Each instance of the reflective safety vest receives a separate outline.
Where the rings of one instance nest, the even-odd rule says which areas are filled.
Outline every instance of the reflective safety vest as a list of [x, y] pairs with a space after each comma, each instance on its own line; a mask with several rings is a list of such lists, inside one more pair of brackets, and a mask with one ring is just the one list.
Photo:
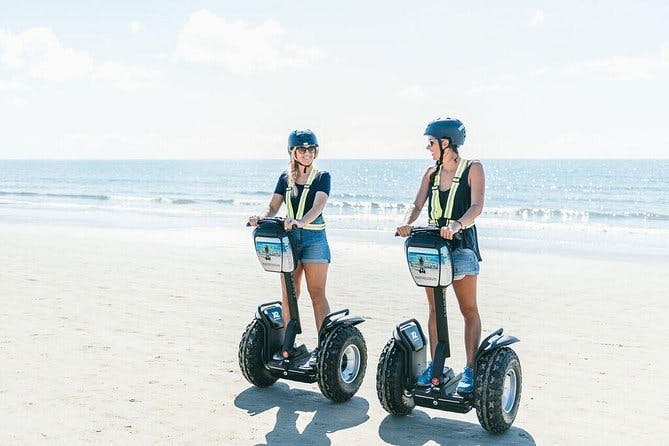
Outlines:
[[[285, 202], [287, 209], [287, 216], [294, 219], [298, 220], [304, 217], [306, 200], [310, 187], [318, 172], [318, 169], [312, 168], [305, 185], [300, 195], [297, 213], [294, 212], [291, 197], [293, 190], [289, 183], [285, 193]], [[321, 230], [325, 229], [325, 222], [320, 223], [310, 223], [305, 225], [302, 229], [313, 230]]]
[[442, 165], [440, 165], [435, 175], [432, 187], [431, 204], [431, 212], [429, 218], [429, 223], [432, 225], [437, 225], [440, 218], [445, 218], [450, 224], [455, 197], [462, 174], [467, 166], [468, 160], [461, 158], [452, 179], [445, 209], [441, 208], [439, 188]]

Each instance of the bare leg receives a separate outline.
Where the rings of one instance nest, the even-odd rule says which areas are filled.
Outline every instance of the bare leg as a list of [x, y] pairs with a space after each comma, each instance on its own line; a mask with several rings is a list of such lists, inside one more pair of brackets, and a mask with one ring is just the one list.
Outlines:
[[325, 295], [325, 289], [329, 264], [327, 263], [305, 263], [303, 266], [307, 284], [308, 291], [311, 298], [317, 330], [320, 330], [322, 322], [326, 315], [330, 313], [330, 309], [329, 304]]
[[[290, 310], [288, 302], [286, 286], [283, 275], [281, 275], [282, 297], [282, 311], [285, 325], [290, 319]], [[300, 262], [293, 272], [295, 292], [296, 292], [296, 297], [299, 298], [300, 294], [302, 275], [303, 277], [303, 268]]]
[[460, 280], [453, 282], [453, 288], [459, 303], [460, 310], [464, 318], [464, 331], [466, 355], [468, 367], [474, 367], [475, 355], [480, 342], [481, 328], [481, 323], [477, 305], [477, 275], [466, 276]]
[[431, 358], [434, 358], [436, 348], [438, 341], [437, 330], [436, 317], [434, 297], [434, 290], [431, 288], [425, 288], [428, 304], [428, 332], [430, 347]]

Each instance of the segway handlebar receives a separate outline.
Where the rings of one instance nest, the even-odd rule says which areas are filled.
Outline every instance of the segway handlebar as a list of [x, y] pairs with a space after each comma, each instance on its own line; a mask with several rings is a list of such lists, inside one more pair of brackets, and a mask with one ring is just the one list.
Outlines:
[[[413, 235], [417, 233], [439, 233], [441, 228], [441, 227], [433, 225], [429, 225], [427, 226], [420, 226], [412, 227], [411, 230], [410, 235]], [[462, 236], [462, 229], [461, 229], [453, 235], [455, 239], [460, 240]], [[396, 230], [395, 235], [396, 237], [401, 235]]]
[[[281, 217], [270, 217], [266, 218], [259, 218], [257, 221], [257, 225], [268, 222], [272, 222], [274, 223], [283, 225], [285, 218]], [[297, 225], [293, 224], [291, 228], [291, 230], [293, 229], [297, 229]], [[246, 227], [250, 227], [252, 225], [248, 222], [247, 221], [246, 226]]]

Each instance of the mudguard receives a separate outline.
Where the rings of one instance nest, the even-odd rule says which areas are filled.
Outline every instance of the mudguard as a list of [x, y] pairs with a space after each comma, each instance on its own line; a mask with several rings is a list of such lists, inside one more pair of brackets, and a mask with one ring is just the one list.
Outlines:
[[319, 345], [329, 334], [337, 328], [343, 326], [354, 326], [363, 322], [364, 322], [364, 318], [357, 316], [349, 316], [349, 309], [344, 309], [329, 314], [325, 317], [321, 325], [318, 338]]
[[284, 337], [285, 325], [283, 319], [281, 301], [275, 301], [262, 304], [257, 307], [255, 318], [259, 320], [264, 331], [265, 348], [264, 349], [265, 362], [268, 362], [271, 357], [272, 353], [278, 350]]
[[519, 339], [513, 336], [506, 335], [502, 335], [503, 331], [503, 328], [500, 328], [495, 331], [486, 337], [480, 345], [476, 353], [476, 357], [477, 359], [482, 356], [502, 347], [518, 342], [519, 342]]
[[398, 324], [393, 331], [393, 336], [405, 359], [404, 364], [405, 384], [408, 389], [415, 385], [415, 380], [427, 366], [426, 354], [428, 342], [420, 324], [416, 319], [411, 319]]

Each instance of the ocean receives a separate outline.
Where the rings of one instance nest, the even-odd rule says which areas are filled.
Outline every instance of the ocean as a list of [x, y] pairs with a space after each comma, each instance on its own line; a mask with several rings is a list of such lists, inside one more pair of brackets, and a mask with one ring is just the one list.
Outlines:
[[[184, 229], [242, 227], [248, 216], [260, 212], [268, 203], [279, 175], [287, 167], [284, 160], [139, 161], [66, 161], [2, 160], [0, 164], [0, 223], [78, 226], [82, 225], [133, 229]], [[585, 255], [624, 255], [631, 252], [645, 254], [650, 258], [665, 260], [669, 257], [669, 160], [483, 160], [486, 177], [486, 200], [483, 214], [477, 220], [483, 251], [486, 246], [502, 249], [579, 252]], [[372, 240], [385, 239], [401, 221], [407, 206], [413, 200], [423, 173], [430, 162], [425, 160], [319, 160], [317, 166], [332, 173], [332, 190], [325, 213], [329, 233]], [[426, 224], [426, 215], [417, 223]]]

